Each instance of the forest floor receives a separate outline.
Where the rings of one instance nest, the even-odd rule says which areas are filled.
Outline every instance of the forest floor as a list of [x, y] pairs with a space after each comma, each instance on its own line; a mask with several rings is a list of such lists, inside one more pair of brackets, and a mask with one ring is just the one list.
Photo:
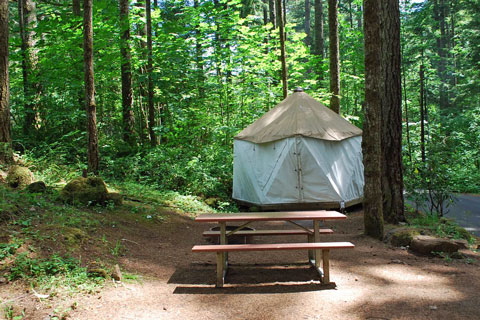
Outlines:
[[[27, 284], [18, 281], [0, 284], [0, 307], [12, 306], [11, 316], [20, 309], [20, 319], [257, 319], [478, 319], [480, 315], [480, 253], [468, 250], [461, 251], [468, 257], [460, 260], [420, 256], [369, 238], [363, 235], [362, 211], [351, 212], [346, 221], [328, 222], [327, 225], [335, 230], [335, 234], [323, 236], [324, 241], [350, 241], [357, 246], [352, 250], [336, 250], [331, 253], [331, 280], [336, 283], [336, 288], [321, 286], [315, 278], [315, 272], [306, 265], [306, 252], [259, 252], [230, 254], [231, 265], [225, 288], [215, 289], [215, 254], [191, 253], [192, 245], [205, 243], [201, 233], [212, 225], [195, 223], [190, 215], [169, 211], [161, 211], [161, 219], [138, 219], [138, 212], [122, 209], [125, 205], [103, 213], [103, 224], [94, 233], [102, 234], [112, 243], [122, 243], [121, 253], [116, 260], [124, 273], [139, 275], [119, 283], [108, 281], [103, 287], [90, 293], [81, 293], [69, 295], [51, 295], [46, 298], [38, 298], [42, 292], [32, 291]], [[84, 244], [83, 259], [98, 252]], [[126, 201], [126, 206], [139, 206], [136, 202]], [[255, 242], [267, 242], [268, 238], [258, 238]], [[278, 238], [277, 241], [292, 241], [292, 238]], [[297, 241], [304, 241], [303, 237], [298, 237]]]

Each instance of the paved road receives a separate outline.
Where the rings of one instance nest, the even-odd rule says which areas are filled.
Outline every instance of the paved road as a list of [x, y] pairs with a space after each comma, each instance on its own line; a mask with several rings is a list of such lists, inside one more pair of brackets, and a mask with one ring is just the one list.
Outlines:
[[445, 216], [456, 220], [458, 224], [475, 235], [480, 236], [480, 195], [460, 194], [456, 195], [457, 200], [454, 204], [449, 207], [449, 212]]
[[[480, 195], [462, 194], [455, 194], [456, 201], [447, 208], [448, 212], [444, 215], [447, 217], [456, 220], [458, 224], [473, 234], [480, 236]], [[412, 201], [406, 201], [412, 205], [413, 205]]]

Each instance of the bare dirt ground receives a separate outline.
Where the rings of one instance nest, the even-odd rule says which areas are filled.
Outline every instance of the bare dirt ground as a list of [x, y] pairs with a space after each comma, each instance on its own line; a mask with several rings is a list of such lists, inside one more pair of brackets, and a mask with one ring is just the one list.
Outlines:
[[[335, 230], [335, 234], [322, 236], [322, 241], [350, 241], [357, 246], [352, 250], [332, 250], [331, 255], [331, 280], [337, 284], [336, 288], [321, 286], [315, 277], [315, 273], [306, 263], [306, 252], [255, 252], [230, 254], [231, 265], [225, 289], [214, 288], [215, 274], [215, 255], [207, 253], [191, 253], [192, 245], [205, 243], [201, 232], [214, 225], [196, 223], [188, 217], [174, 214], [164, 223], [147, 226], [117, 217], [118, 227], [104, 226], [113, 238], [125, 239], [126, 254], [120, 261], [123, 270], [142, 275], [141, 281], [109, 285], [97, 294], [73, 297], [69, 303], [76, 302], [74, 310], [68, 312], [68, 319], [291, 319], [480, 319], [480, 297], [479, 254], [471, 251], [464, 251], [469, 258], [460, 260], [449, 260], [414, 255], [405, 250], [390, 247], [383, 243], [363, 236], [362, 212], [353, 212], [346, 221], [325, 223]], [[49, 319], [49, 305], [45, 302], [40, 302], [12, 287], [8, 294], [21, 296], [15, 304], [28, 306], [25, 318], [36, 319]], [[304, 236], [295, 238], [257, 238], [254, 242], [285, 241], [305, 241]], [[3, 292], [0, 284], [0, 297], [8, 292]], [[275, 227], [289, 227], [282, 224]]]

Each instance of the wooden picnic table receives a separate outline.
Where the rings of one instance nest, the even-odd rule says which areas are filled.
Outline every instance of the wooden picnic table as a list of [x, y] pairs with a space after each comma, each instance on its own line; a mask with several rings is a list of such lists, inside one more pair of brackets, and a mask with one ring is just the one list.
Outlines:
[[[191, 250], [200, 252], [217, 251], [217, 286], [223, 286], [224, 277], [228, 268], [228, 251], [246, 251], [276, 250], [290, 250], [303, 249], [309, 251], [309, 261], [318, 271], [323, 282], [329, 283], [328, 262], [329, 249], [353, 247], [352, 243], [320, 243], [320, 222], [327, 220], [341, 220], [346, 219], [345, 215], [336, 211], [316, 210], [318, 211], [296, 211], [274, 212], [257, 212], [235, 213], [211, 214], [204, 214], [200, 215], [195, 218], [195, 222], [209, 222], [218, 223], [220, 228], [220, 246], [196, 246]], [[306, 243], [302, 244], [262, 245], [227, 245], [227, 237], [241, 231], [251, 224], [260, 221], [285, 221], [298, 228], [303, 230], [316, 245]], [[296, 222], [296, 220], [307, 221], [309, 220], [313, 222], [313, 229], [307, 228]], [[227, 232], [227, 224], [233, 222], [244, 222], [233, 230]], [[323, 258], [324, 268], [320, 270], [320, 259], [323, 250]]]

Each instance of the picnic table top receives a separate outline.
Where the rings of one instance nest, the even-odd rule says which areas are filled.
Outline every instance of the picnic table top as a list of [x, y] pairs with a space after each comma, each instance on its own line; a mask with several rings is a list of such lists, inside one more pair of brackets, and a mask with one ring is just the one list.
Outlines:
[[294, 211], [272, 212], [246, 212], [234, 213], [212, 214], [203, 214], [196, 217], [194, 221], [201, 222], [219, 222], [242, 221], [274, 221], [297, 220], [337, 220], [346, 219], [345, 215], [335, 211], [315, 210], [317, 211]]

